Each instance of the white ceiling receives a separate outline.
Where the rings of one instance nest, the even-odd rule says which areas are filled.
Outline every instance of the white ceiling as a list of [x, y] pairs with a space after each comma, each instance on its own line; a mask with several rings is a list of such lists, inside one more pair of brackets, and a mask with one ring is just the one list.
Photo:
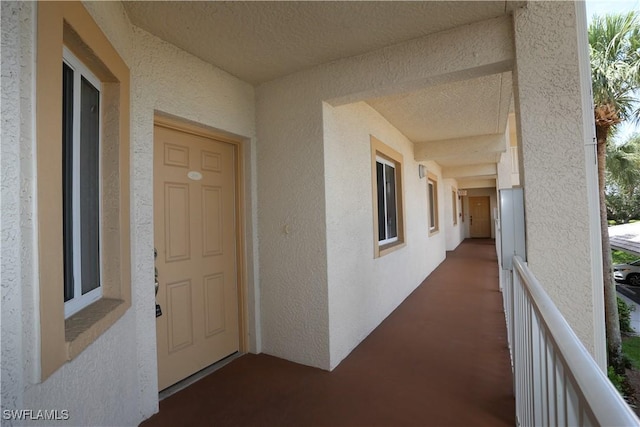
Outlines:
[[[341, 2], [309, 1], [262, 2], [174, 1], [125, 1], [124, 6], [133, 24], [245, 81], [255, 85], [325, 63], [365, 53], [377, 49], [455, 27], [507, 14], [525, 2], [523, 1], [345, 1]], [[444, 140], [499, 133], [504, 131], [511, 94], [511, 73], [505, 73], [429, 87], [414, 92], [367, 100], [378, 111], [413, 142]], [[455, 166], [455, 160], [448, 163]]]
[[133, 24], [221, 68], [247, 82], [257, 84], [324, 63], [356, 55], [458, 26], [503, 15], [513, 7], [513, 2], [501, 1], [346, 1], [342, 2], [308, 1], [263, 2], [187, 1], [125, 1], [124, 6]]
[[511, 73], [500, 73], [446, 84], [431, 86], [418, 91], [369, 100], [367, 102], [390, 122], [403, 131], [404, 135], [414, 142], [445, 140], [493, 134], [504, 132], [511, 95]]

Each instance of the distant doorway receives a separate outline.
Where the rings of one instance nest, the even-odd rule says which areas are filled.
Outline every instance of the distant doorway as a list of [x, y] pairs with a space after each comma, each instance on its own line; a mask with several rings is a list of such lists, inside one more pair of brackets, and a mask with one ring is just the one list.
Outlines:
[[470, 238], [491, 238], [490, 198], [486, 195], [481, 197], [469, 197], [469, 200]]

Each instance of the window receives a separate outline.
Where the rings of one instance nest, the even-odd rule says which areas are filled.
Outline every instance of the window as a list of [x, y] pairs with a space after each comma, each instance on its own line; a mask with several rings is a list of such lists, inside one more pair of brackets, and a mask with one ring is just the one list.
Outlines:
[[428, 193], [429, 215], [429, 234], [431, 235], [439, 231], [438, 218], [438, 199], [437, 178], [434, 174], [430, 173], [428, 175]]
[[128, 68], [80, 2], [38, 2], [37, 26], [36, 92], [38, 262], [40, 363], [41, 380], [46, 379], [66, 362], [76, 357], [124, 314], [131, 304], [129, 162], [129, 122], [130, 88]]
[[457, 225], [458, 219], [458, 215], [457, 196], [457, 192], [454, 188], [452, 191], [452, 205], [453, 225]]
[[372, 175], [374, 223], [374, 256], [379, 257], [404, 245], [404, 223], [402, 197], [402, 155], [375, 138], [371, 136], [372, 162]]
[[102, 294], [100, 271], [100, 165], [100, 117], [101, 105], [100, 100], [101, 82], [65, 47], [63, 57], [62, 70], [62, 157], [64, 285], [65, 319], [100, 298]]
[[379, 245], [384, 245], [390, 243], [396, 242], [398, 238], [397, 221], [396, 177], [396, 167], [394, 163], [378, 156], [376, 159], [376, 166], [377, 178], [376, 182], [377, 188], [378, 228], [378, 241]]

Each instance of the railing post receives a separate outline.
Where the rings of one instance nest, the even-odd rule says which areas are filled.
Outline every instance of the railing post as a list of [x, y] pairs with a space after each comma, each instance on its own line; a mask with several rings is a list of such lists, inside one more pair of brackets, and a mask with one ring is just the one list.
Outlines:
[[513, 369], [517, 424], [521, 426], [551, 426], [564, 425], [607, 426], [611, 425], [640, 426], [640, 421], [618, 393], [570, 327], [555, 305], [523, 261], [514, 256], [512, 274], [506, 284], [504, 296], [508, 335]]

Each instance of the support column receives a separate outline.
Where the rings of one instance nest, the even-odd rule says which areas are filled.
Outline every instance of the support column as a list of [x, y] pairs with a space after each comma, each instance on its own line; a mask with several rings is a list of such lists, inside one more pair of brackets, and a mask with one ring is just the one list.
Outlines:
[[[527, 236], [527, 256], [530, 267], [592, 355], [602, 364], [604, 352], [603, 324], [601, 262], [594, 262], [600, 252], [599, 243], [593, 235], [593, 228], [598, 229], [598, 214], [594, 212], [594, 198], [598, 190], [593, 185], [594, 157], [589, 155], [592, 132], [587, 126], [589, 116], [593, 121], [590, 103], [589, 82], [585, 80], [584, 52], [586, 40], [584, 6], [577, 6], [572, 2], [529, 2], [526, 7], [514, 12], [514, 25], [516, 58], [514, 87], [521, 154], [522, 175], [524, 188]], [[580, 12], [576, 19], [576, 9]]]

